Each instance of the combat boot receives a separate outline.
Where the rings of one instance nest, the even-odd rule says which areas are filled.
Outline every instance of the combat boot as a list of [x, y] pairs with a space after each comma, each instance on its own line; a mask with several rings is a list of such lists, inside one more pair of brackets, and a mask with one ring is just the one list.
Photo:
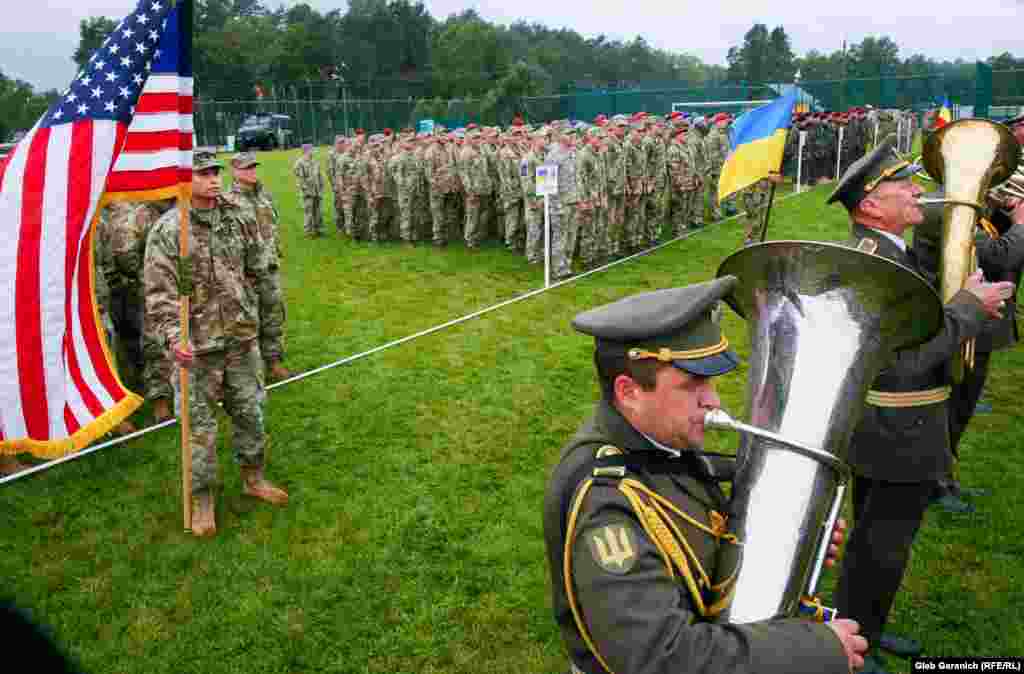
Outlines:
[[283, 506], [287, 504], [289, 498], [287, 492], [275, 486], [264, 478], [262, 466], [241, 467], [243, 487], [243, 493], [275, 505]]
[[171, 418], [172, 416], [171, 404], [168, 398], [163, 397], [155, 400], [153, 407], [153, 411], [155, 423], [161, 423]]
[[271, 382], [281, 381], [289, 378], [292, 376], [291, 372], [279, 361], [273, 361], [269, 367], [269, 378]]
[[199, 491], [193, 495], [193, 503], [191, 517], [191, 532], [198, 537], [211, 537], [216, 534], [215, 511], [215, 500], [212, 490], [206, 489]]

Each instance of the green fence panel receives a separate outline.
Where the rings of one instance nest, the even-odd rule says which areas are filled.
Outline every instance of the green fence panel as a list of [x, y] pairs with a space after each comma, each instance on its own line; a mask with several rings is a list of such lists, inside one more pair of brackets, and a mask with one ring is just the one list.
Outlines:
[[[757, 83], [711, 84], [700, 87], [647, 86], [627, 89], [582, 89], [560, 95], [519, 98], [440, 99], [424, 97], [428, 87], [421, 81], [368, 81], [363, 82], [297, 83], [284, 86], [263, 87], [277, 97], [263, 100], [211, 100], [211, 94], [223, 91], [251, 96], [250, 85], [201, 86], [197, 91], [195, 123], [197, 145], [225, 145], [247, 116], [262, 113], [289, 115], [294, 141], [330, 144], [336, 134], [349, 134], [360, 127], [370, 133], [414, 127], [420, 119], [432, 119], [450, 129], [472, 124], [507, 126], [518, 113], [531, 125], [559, 119], [592, 120], [599, 115], [633, 114], [640, 111], [658, 115], [668, 114], [676, 103], [691, 112], [741, 111], [744, 106], [725, 102], [773, 99], [778, 95], [775, 87]], [[1024, 109], [1024, 69], [995, 71], [980, 63], [975, 74], [958, 78], [928, 75], [799, 82], [798, 102], [813, 110], [845, 110], [856, 105], [922, 111], [936, 108], [946, 96], [956, 106], [974, 106], [974, 115], [1004, 119]], [[720, 103], [712, 107], [695, 104]]]

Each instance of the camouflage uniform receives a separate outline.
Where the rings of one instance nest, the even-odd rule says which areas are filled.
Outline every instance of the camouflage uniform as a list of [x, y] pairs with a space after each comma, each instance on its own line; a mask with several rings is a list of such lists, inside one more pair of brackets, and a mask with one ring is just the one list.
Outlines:
[[[269, 190], [260, 182], [253, 186], [245, 185], [235, 181], [230, 192], [247, 216], [257, 222], [261, 241], [266, 249], [267, 267], [272, 296], [278, 299], [277, 305], [270, 307], [261, 307], [260, 321], [281, 326], [281, 338], [261, 344], [261, 354], [268, 367], [275, 362], [284, 362], [285, 344], [283, 328], [286, 322], [286, 310], [281, 282], [280, 263], [282, 256], [278, 227], [279, 214]], [[262, 314], [263, 309], [269, 309], [273, 315], [267, 316]]]
[[481, 218], [482, 226], [481, 238], [486, 239], [497, 233], [504, 214], [500, 198], [501, 186], [498, 165], [498, 149], [493, 143], [493, 139], [488, 133], [484, 137], [484, 141], [479, 145], [479, 150], [486, 160], [487, 169], [490, 177], [491, 191], [481, 198]]
[[729, 150], [727, 134], [716, 126], [709, 130], [708, 134], [704, 139], [705, 154], [707, 159], [707, 165], [705, 189], [705, 195], [710, 204], [711, 215], [714, 220], [720, 220], [722, 216], [722, 204], [718, 200], [718, 185], [721, 171]]
[[745, 223], [745, 244], [760, 242], [764, 226], [765, 210], [768, 204], [772, 184], [768, 179], [763, 179], [742, 190], [740, 196], [745, 213], [744, 217]]
[[604, 187], [601, 183], [605, 178], [600, 166], [601, 161], [590, 145], [584, 145], [576, 154], [575, 170], [577, 186], [578, 206], [575, 214], [577, 219], [580, 260], [585, 270], [597, 265], [602, 248], [602, 235], [597, 226], [599, 222], [598, 213], [604, 192]]
[[336, 217], [336, 229], [339, 234], [345, 232], [344, 223], [344, 214], [341, 202], [341, 192], [338, 187], [337, 179], [338, 175], [338, 159], [345, 151], [338, 151], [333, 145], [328, 152], [326, 159], [326, 169], [329, 183], [333, 197], [334, 208]]
[[391, 214], [390, 209], [390, 190], [392, 182], [386, 171], [386, 165], [387, 159], [382, 146], [378, 144], [368, 153], [365, 164], [364, 182], [363, 186], [366, 196], [368, 215], [368, 239], [377, 242], [387, 240], [389, 236]]
[[554, 280], [565, 279], [572, 275], [572, 261], [578, 233], [578, 223], [575, 216], [577, 197], [577, 188], [575, 170], [575, 152], [559, 143], [547, 155], [545, 163], [558, 164], [558, 194], [549, 197], [549, 217], [551, 232], [551, 275]]
[[[213, 209], [190, 209], [190, 257], [193, 269], [190, 314], [191, 341], [195, 355], [194, 366], [189, 369], [190, 389], [193, 494], [207, 491], [217, 481], [217, 401], [223, 401], [224, 409], [232, 417], [235, 459], [244, 467], [263, 466], [265, 442], [263, 405], [265, 399], [261, 345], [270, 352], [281, 338], [283, 326], [266, 318], [280, 315], [273, 310], [281, 303], [273, 294], [273, 284], [267, 258], [268, 248], [261, 239], [257, 222], [231, 197], [220, 197]], [[168, 353], [180, 342], [179, 305], [179, 215], [177, 207], [167, 212], [155, 225], [148, 242], [145, 259], [146, 307]]]
[[109, 279], [114, 276], [115, 270], [111, 241], [112, 220], [120, 216], [121, 210], [129, 204], [115, 203], [102, 209], [97, 220], [96, 230], [92, 238], [92, 249], [94, 260], [94, 291], [101, 324], [103, 328], [109, 350], [112, 354], [116, 354], [118, 350], [117, 334], [112, 315], [112, 300]]
[[416, 188], [413, 199], [413, 224], [417, 241], [432, 236], [432, 214], [430, 210], [430, 204], [425, 161], [427, 146], [425, 142], [419, 139], [413, 151], [415, 163], [414, 171]]
[[355, 195], [358, 191], [353, 189], [354, 185], [355, 159], [351, 145], [346, 147], [341, 151], [335, 153], [332, 159], [333, 173], [331, 180], [335, 190], [337, 219], [336, 223], [337, 231], [354, 238], [354, 215]]
[[523, 201], [520, 177], [519, 156], [510, 145], [506, 145], [498, 152], [498, 172], [500, 184], [501, 206], [504, 213], [504, 240], [507, 249], [517, 251], [522, 251], [525, 243], [525, 234], [523, 230]]
[[343, 207], [346, 212], [346, 222], [348, 234], [354, 239], [364, 239], [368, 237], [368, 224], [370, 208], [369, 201], [369, 195], [366, 189], [369, 177], [369, 161], [370, 153], [367, 148], [352, 148], [349, 162], [344, 165], [346, 177], [346, 188], [343, 195]]
[[[595, 151], [597, 160], [597, 186], [599, 203], [595, 206], [595, 257], [598, 264], [610, 259], [611, 253], [609, 230], [609, 180], [608, 146], [606, 142], [602, 143]], [[606, 137], [601, 140], [606, 141]]]
[[321, 203], [323, 188], [323, 178], [318, 164], [313, 156], [307, 157], [303, 155], [295, 162], [293, 170], [297, 180], [300, 195], [302, 199], [304, 215], [304, 231], [309, 236], [320, 236], [322, 232], [322, 222]]
[[115, 220], [112, 232], [112, 249], [121, 300], [114, 303], [120, 306], [120, 335], [125, 342], [130, 339], [132, 343], [123, 343], [126, 353], [138, 352], [137, 360], [132, 361], [140, 368], [139, 374], [148, 400], [153, 401], [161, 399], [171, 400], [173, 396], [170, 379], [172, 375], [173, 367], [163, 348], [154, 342], [155, 338], [145, 309], [143, 264], [148, 237], [154, 225], [174, 204], [174, 200], [169, 199], [134, 205], [129, 213]]
[[625, 236], [625, 214], [627, 181], [625, 141], [613, 136], [609, 141], [605, 157], [608, 202], [607, 217], [607, 247], [611, 256], [620, 256], [628, 250], [629, 244]]
[[493, 191], [489, 169], [486, 156], [478, 149], [467, 143], [459, 154], [458, 163], [460, 178], [465, 190], [465, 217], [464, 234], [466, 245], [470, 248], [479, 248], [481, 236], [481, 217], [482, 203]]
[[644, 234], [645, 243], [652, 246], [658, 242], [664, 214], [663, 200], [665, 194], [667, 181], [666, 152], [665, 144], [659, 136], [652, 132], [647, 134], [644, 139], [647, 161], [647, 174], [645, 180], [646, 193], [645, 198], [646, 228]]
[[693, 228], [700, 228], [704, 226], [705, 216], [705, 206], [704, 189], [710, 178], [708, 174], [708, 162], [701, 133], [694, 127], [685, 135], [685, 140], [692, 162], [693, 171], [698, 180], [698, 192], [695, 198], [695, 202], [692, 223]]
[[400, 148], [388, 161], [387, 168], [393, 178], [396, 190], [398, 216], [400, 236], [403, 241], [411, 243], [418, 239], [414, 224], [415, 217], [413, 211], [416, 192], [419, 188], [418, 180], [420, 176], [417, 167], [417, 160], [412, 151], [406, 148]]
[[667, 153], [670, 197], [669, 204], [669, 219], [676, 236], [681, 236], [694, 221], [697, 215], [701, 195], [699, 178], [696, 172], [692, 152], [692, 146], [683, 139], [678, 139], [670, 144]]
[[440, 142], [434, 142], [427, 150], [424, 157], [424, 167], [427, 182], [434, 241], [435, 245], [445, 245], [456, 219], [457, 211], [457, 199], [459, 188], [459, 179], [453, 146]]
[[624, 240], [628, 251], [635, 251], [642, 247], [643, 229], [645, 221], [645, 215], [644, 211], [645, 199], [646, 157], [640, 137], [634, 132], [626, 140], [624, 146], [626, 178], [625, 223]]
[[524, 205], [524, 216], [526, 232], [525, 257], [529, 263], [538, 263], [542, 261], [544, 252], [543, 234], [544, 222], [543, 197], [536, 196], [536, 169], [542, 163], [542, 159], [536, 150], [531, 147], [519, 161], [519, 176]]

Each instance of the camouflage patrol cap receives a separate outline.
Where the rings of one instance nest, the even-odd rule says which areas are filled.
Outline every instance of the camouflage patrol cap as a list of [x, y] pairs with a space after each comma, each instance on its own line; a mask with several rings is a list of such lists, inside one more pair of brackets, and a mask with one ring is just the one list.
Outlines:
[[207, 150], [197, 150], [193, 157], [193, 171], [197, 172], [212, 168], [223, 169], [223, 165], [218, 159], [214, 152]]
[[609, 354], [620, 354], [632, 360], [655, 359], [698, 376], [717, 376], [728, 372], [738, 367], [739, 359], [731, 349], [715, 317], [719, 301], [730, 293], [738, 281], [735, 276], [725, 276], [704, 283], [637, 294], [577, 315], [571, 325], [578, 331], [594, 337], [597, 351]]
[[240, 168], [244, 169], [253, 167], [259, 165], [259, 163], [254, 152], [242, 152], [232, 156], [231, 163], [234, 168]]

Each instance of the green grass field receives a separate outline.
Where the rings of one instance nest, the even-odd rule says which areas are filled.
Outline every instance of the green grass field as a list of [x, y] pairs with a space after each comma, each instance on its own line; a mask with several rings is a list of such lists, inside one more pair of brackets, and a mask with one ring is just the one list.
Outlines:
[[[225, 422], [220, 455], [224, 487], [218, 506], [218, 536], [200, 541], [181, 531], [178, 429], [167, 429], [0, 488], [0, 592], [33, 611], [89, 673], [323, 672], [561, 674], [567, 665], [550, 612], [540, 513], [545, 481], [559, 450], [599, 396], [591, 365], [591, 341], [573, 331], [568, 322], [579, 311], [637, 292], [707, 280], [742, 238], [741, 225], [732, 220], [664, 249], [454, 327], [272, 392], [268, 400], [269, 475], [289, 490], [293, 503], [281, 511], [242, 497]], [[327, 238], [304, 239], [290, 168], [296, 152], [263, 154], [261, 171], [282, 208], [289, 367], [299, 372], [428, 328], [538, 287], [543, 273], [493, 242], [473, 255], [457, 244], [442, 250], [349, 242], [333, 233], [333, 209], [326, 205]], [[1024, 352], [997, 353], [987, 395], [996, 412], [975, 418], [964, 442], [963, 482], [992, 489], [974, 515], [956, 516], [930, 511], [892, 617], [893, 628], [921, 639], [928, 655], [1024, 655], [1024, 518], [1017, 386], [1024, 371]], [[847, 235], [844, 211], [824, 205], [828, 186], [775, 203], [770, 238], [841, 240]], [[746, 370], [718, 381], [725, 409], [742, 416]], [[729, 312], [723, 326], [741, 356], [749, 352], [745, 324]], [[737, 443], [732, 434], [715, 434], [709, 448], [727, 451]], [[908, 661], [888, 659], [894, 671], [909, 671]]]

